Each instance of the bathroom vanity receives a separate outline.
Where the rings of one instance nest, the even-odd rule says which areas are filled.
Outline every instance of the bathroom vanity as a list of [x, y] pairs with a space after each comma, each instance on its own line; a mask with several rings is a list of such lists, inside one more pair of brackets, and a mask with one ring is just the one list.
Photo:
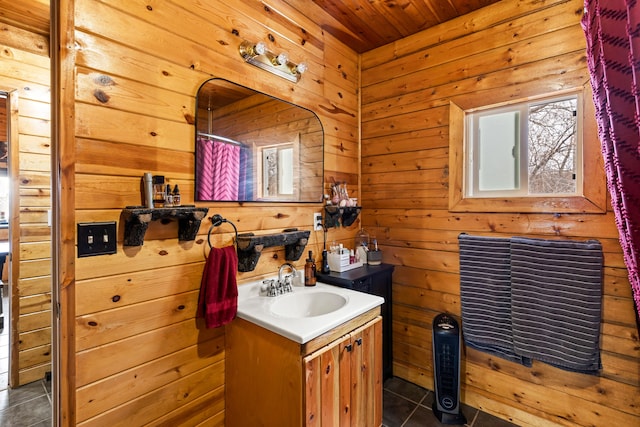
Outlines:
[[[294, 287], [299, 294], [283, 300], [292, 311], [281, 311], [278, 299], [289, 295], [259, 298], [242, 295], [244, 286], [240, 286], [238, 318], [226, 326], [226, 407], [225, 416], [227, 425], [304, 426], [380, 426], [382, 422], [382, 320], [380, 316], [381, 298], [320, 283], [313, 289]], [[306, 305], [304, 292], [314, 300], [323, 299], [321, 306], [329, 313], [299, 311]], [[334, 294], [344, 298], [344, 305], [334, 304], [328, 296]], [[271, 316], [275, 326], [269, 324]]]

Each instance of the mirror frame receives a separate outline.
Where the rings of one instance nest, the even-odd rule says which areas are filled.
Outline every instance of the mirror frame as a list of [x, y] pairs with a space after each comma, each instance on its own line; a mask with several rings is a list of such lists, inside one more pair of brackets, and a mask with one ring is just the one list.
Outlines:
[[[235, 202], [244, 203], [248, 202], [267, 203], [322, 203], [324, 195], [324, 126], [316, 113], [309, 109], [258, 91], [226, 79], [214, 77], [207, 80], [200, 85], [196, 94], [194, 150], [195, 165], [194, 170], [194, 201], [199, 202]], [[233, 137], [226, 135], [217, 135], [210, 112], [222, 107], [250, 98], [259, 94], [268, 102], [278, 102], [286, 106], [294, 107], [305, 113], [308, 113], [308, 117], [300, 118], [299, 121], [313, 119], [317, 120], [318, 130], [312, 131], [321, 133], [321, 141], [312, 147], [320, 151], [318, 158], [313, 161], [319, 163], [318, 169], [314, 176], [318, 181], [318, 187], [312, 191], [319, 194], [300, 200], [300, 192], [308, 187], [301, 184], [304, 179], [300, 175], [303, 169], [299, 161], [294, 166], [294, 175], [293, 186], [297, 194], [296, 198], [270, 197], [257, 197], [260, 192], [259, 187], [263, 180], [254, 179], [250, 185], [252, 198], [240, 196], [237, 200], [219, 200], [200, 197], [201, 183], [200, 179], [202, 166], [199, 154], [200, 152], [201, 136], [214, 137], [218, 140], [236, 142]], [[252, 174], [255, 179], [261, 171], [264, 159], [255, 157], [262, 151], [262, 147], [291, 144], [292, 140], [298, 140], [298, 145], [293, 151], [300, 155], [303, 151], [303, 140], [299, 137], [305, 133], [297, 131], [288, 134], [279, 141], [273, 141], [260, 147], [253, 145], [254, 150], [249, 150], [253, 155], [248, 164], [251, 164]], [[234, 87], [235, 95], [221, 96], [220, 103], [210, 103], [216, 94], [210, 91], [205, 92], [205, 87], [219, 81], [224, 86]], [[207, 132], [203, 132], [203, 111], [208, 112], [204, 119], [206, 124]], [[246, 122], [251, 128], [251, 122], [259, 119], [251, 119]], [[206, 95], [206, 104], [200, 105]], [[246, 110], [239, 109], [238, 112]], [[239, 142], [245, 146], [243, 141]]]

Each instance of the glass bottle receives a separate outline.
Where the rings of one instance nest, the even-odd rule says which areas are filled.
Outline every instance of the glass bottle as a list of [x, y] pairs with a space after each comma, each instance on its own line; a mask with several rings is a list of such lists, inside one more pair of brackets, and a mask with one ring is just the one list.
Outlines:
[[305, 264], [305, 286], [316, 286], [316, 276], [315, 278], [316, 267], [315, 260], [314, 262], [312, 251], [309, 251], [309, 256]]

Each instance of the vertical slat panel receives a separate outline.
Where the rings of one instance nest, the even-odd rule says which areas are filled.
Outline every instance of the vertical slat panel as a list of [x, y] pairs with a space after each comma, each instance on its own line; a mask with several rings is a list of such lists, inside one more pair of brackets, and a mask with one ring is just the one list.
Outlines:
[[335, 345], [321, 355], [322, 383], [321, 421], [323, 427], [339, 427], [339, 412], [340, 396], [339, 392], [340, 382], [339, 346]]
[[312, 426], [322, 426], [322, 417], [322, 375], [321, 371], [322, 367], [322, 363], [320, 357], [310, 357], [305, 360], [305, 391], [305, 425], [309, 427]]

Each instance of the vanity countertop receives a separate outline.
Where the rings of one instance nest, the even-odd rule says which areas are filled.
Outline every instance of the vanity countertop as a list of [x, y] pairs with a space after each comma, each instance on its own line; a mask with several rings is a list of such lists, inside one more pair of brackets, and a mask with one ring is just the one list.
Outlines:
[[[244, 319], [301, 344], [305, 343], [338, 326], [382, 304], [385, 300], [381, 297], [330, 285], [323, 283], [317, 283], [314, 287], [293, 286], [293, 292], [273, 297], [260, 295], [260, 289], [263, 283], [262, 281], [239, 285], [238, 307], [237, 317]], [[325, 310], [330, 312], [323, 315]]]

